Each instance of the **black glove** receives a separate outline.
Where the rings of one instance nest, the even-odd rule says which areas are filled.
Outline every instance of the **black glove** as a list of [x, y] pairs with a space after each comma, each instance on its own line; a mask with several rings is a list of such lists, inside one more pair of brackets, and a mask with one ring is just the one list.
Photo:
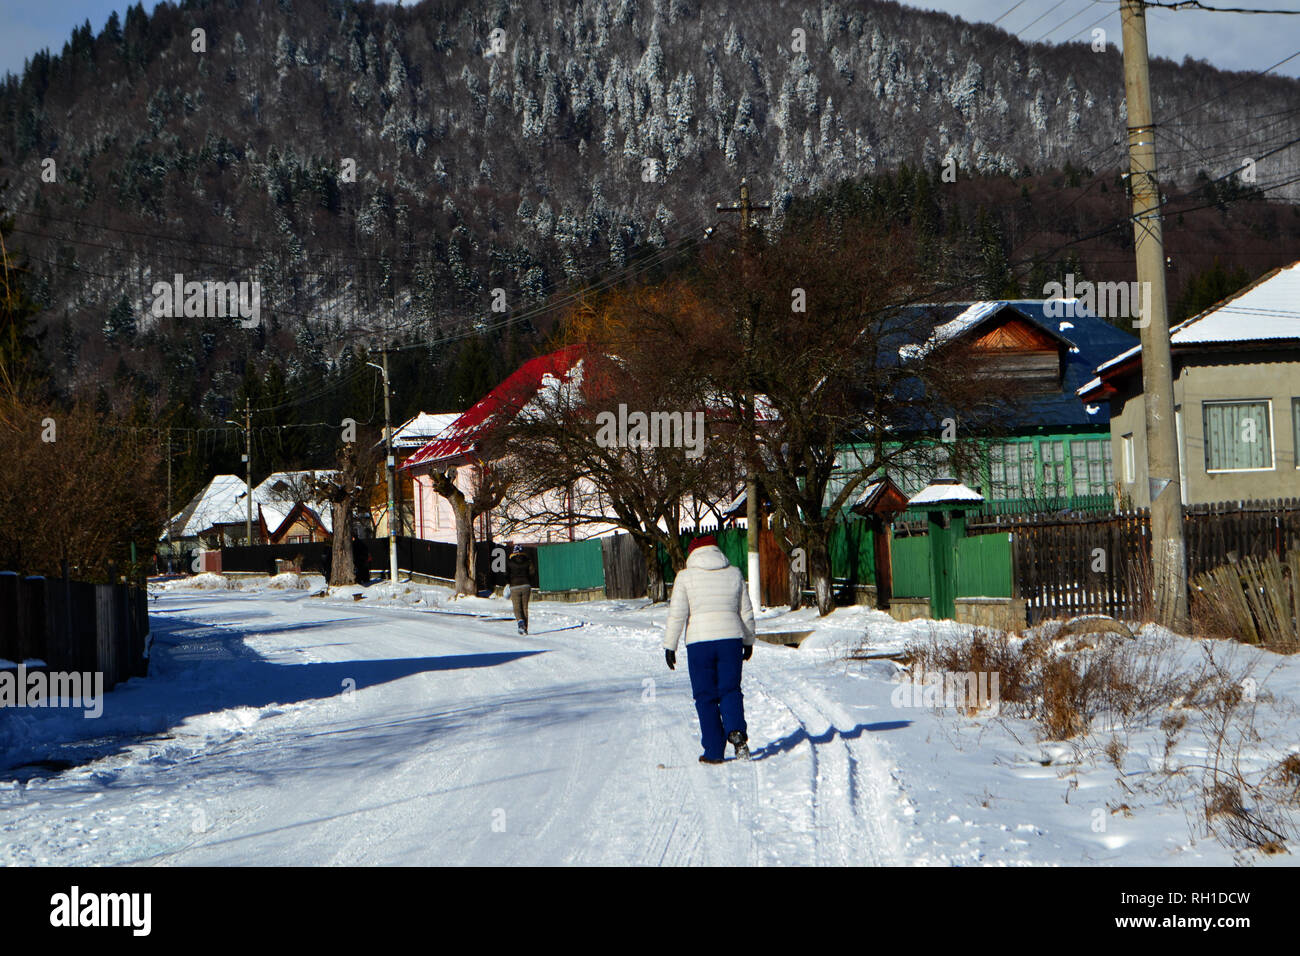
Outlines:
[[665, 649], [665, 656], [667, 665], [670, 670], [675, 670], [676, 656], [675, 651], [670, 649]]
[[743, 651], [743, 660], [748, 661], [752, 658], [753, 646], [751, 643], [750, 645], [745, 645]]

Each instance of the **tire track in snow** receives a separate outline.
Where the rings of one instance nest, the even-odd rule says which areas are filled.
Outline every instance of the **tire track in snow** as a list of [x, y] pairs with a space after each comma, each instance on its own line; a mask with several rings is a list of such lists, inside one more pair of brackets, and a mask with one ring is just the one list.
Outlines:
[[771, 678], [755, 680], [770, 698], [789, 710], [807, 738], [790, 752], [798, 751], [804, 742], [808, 744], [812, 850], [817, 865], [886, 865], [902, 863], [898, 831], [883, 791], [883, 781], [888, 778], [884, 762], [869, 740], [862, 736], [847, 738], [842, 734], [856, 726], [839, 707], [795, 677], [780, 681], [780, 688], [772, 686], [777, 682]]

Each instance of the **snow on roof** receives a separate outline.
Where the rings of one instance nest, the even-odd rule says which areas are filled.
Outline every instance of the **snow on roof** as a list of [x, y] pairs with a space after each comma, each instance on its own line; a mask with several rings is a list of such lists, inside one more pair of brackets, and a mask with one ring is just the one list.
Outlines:
[[[400, 470], [426, 465], [455, 462], [473, 456], [477, 439], [496, 425], [502, 425], [516, 418], [544, 414], [547, 407], [558, 401], [581, 401], [579, 391], [598, 400], [620, 360], [614, 355], [589, 355], [586, 345], [572, 345], [528, 361], [467, 411], [456, 416], [451, 423], [406, 460]], [[755, 418], [759, 421], [773, 421], [780, 418], [766, 395], [756, 395], [754, 399]], [[596, 362], [584, 383], [584, 369], [588, 358]], [[725, 409], [725, 403], [719, 400], [716, 406]]]
[[420, 447], [437, 437], [445, 430], [461, 415], [457, 412], [443, 413], [433, 413], [421, 412], [393, 431], [392, 447], [400, 449]]
[[949, 503], [977, 503], [985, 501], [983, 496], [967, 486], [958, 482], [934, 482], [908, 500], [910, 506]]
[[906, 359], [918, 357], [939, 346], [959, 337], [1008, 305], [1007, 300], [974, 302], [954, 318], [934, 329], [929, 338], [923, 345], [911, 344], [900, 347], [899, 354]]
[[175, 515], [169, 523], [173, 537], [180, 538], [196, 537], [216, 525], [225, 524], [234, 524], [247, 521], [247, 506], [243, 498], [247, 491], [247, 484], [235, 475], [217, 475], [189, 501], [185, 509]]
[[[1300, 262], [1270, 272], [1247, 288], [1171, 329], [1171, 345], [1184, 347], [1215, 344], [1288, 340], [1300, 340], [1300, 311], [1296, 308], [1300, 300]], [[1101, 374], [1141, 354], [1140, 344], [1125, 351], [1097, 367], [1096, 371]], [[1081, 394], [1101, 384], [1100, 376], [1078, 390]]]
[[318, 518], [327, 531], [331, 531], [332, 510], [327, 501], [311, 494], [310, 483], [316, 478], [328, 478], [338, 473], [334, 470], [306, 470], [273, 473], [254, 489], [253, 497], [261, 512], [269, 532], [273, 534], [278, 531], [294, 508], [300, 502]]
[[420, 465], [456, 460], [473, 454], [477, 439], [493, 426], [511, 420], [533, 401], [548, 382], [567, 378], [574, 368], [581, 364], [585, 346], [575, 345], [529, 360], [468, 410], [460, 414], [434, 439], [425, 444], [404, 463], [403, 470]]
[[862, 492], [857, 497], [852, 504], [852, 506], [860, 505], [868, 501], [884, 483], [880, 481], [875, 481], [866, 485]]

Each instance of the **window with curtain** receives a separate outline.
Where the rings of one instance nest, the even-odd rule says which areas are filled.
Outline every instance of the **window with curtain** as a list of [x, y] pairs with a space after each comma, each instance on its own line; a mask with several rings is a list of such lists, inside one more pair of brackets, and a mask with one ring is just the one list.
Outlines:
[[1066, 465], [1065, 442], [1057, 439], [1040, 442], [1044, 496], [1048, 498], [1065, 497], [1071, 493], [1066, 478]]
[[1074, 494], [1079, 497], [1102, 495], [1110, 492], [1113, 478], [1111, 445], [1109, 441], [1098, 439], [1078, 439], [1070, 442], [1070, 466], [1073, 483]]
[[1294, 434], [1293, 448], [1295, 453], [1295, 463], [1297, 468], [1300, 468], [1300, 398], [1294, 398], [1293, 401], [1292, 415]]
[[1266, 401], [1247, 401], [1243, 402], [1203, 402], [1205, 465], [1207, 472], [1273, 468], [1270, 402]]
[[1030, 441], [1018, 442], [996, 442], [989, 446], [989, 476], [992, 498], [999, 499], [1033, 498], [1037, 496], [1036, 478], [1038, 468], [1034, 443]]

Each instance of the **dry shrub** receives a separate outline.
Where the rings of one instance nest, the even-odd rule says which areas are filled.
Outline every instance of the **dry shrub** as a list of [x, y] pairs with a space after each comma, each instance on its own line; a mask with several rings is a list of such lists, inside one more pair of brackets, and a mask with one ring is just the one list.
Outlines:
[[[1272, 696], [1253, 692], [1252, 667], [1233, 669], [1231, 653], [1227, 661], [1218, 660], [1213, 642], [1202, 645], [1204, 664], [1187, 702], [1198, 712], [1207, 737], [1207, 752], [1204, 764], [1188, 764], [1184, 769], [1198, 769], [1202, 775], [1201, 791], [1207, 830], [1228, 847], [1271, 853], [1286, 852], [1286, 843], [1300, 834], [1292, 807], [1299, 777], [1293, 775], [1300, 767], [1300, 755], [1291, 754], [1265, 773], [1250, 770], [1246, 759], [1264, 740], [1256, 722], [1260, 702], [1272, 700]], [[1252, 691], [1246, 690], [1249, 679]]]
[[1295, 804], [1300, 804], [1300, 753], [1292, 753], [1283, 759], [1271, 769], [1266, 778], [1267, 782], [1277, 788], [1288, 803]]
[[977, 627], [969, 641], [943, 643], [935, 639], [924, 645], [911, 645], [905, 653], [916, 673], [942, 672], [953, 673], [998, 673], [1000, 701], [1020, 702], [1025, 697], [1030, 659], [1021, 648], [1014, 645], [1007, 633]]
[[1264, 806], [1247, 804], [1247, 794], [1253, 797], [1252, 803], [1258, 804], [1259, 795], [1255, 788], [1243, 787], [1239, 782], [1220, 780], [1211, 784], [1205, 791], [1204, 800], [1207, 825], [1226, 846], [1254, 849], [1269, 855], [1286, 852], [1285, 824], [1278, 820]]
[[1106, 639], [1085, 650], [1071, 651], [1053, 645], [1047, 630], [1024, 640], [999, 632], [977, 629], [969, 639], [944, 642], [935, 639], [907, 648], [915, 672], [997, 673], [1002, 714], [1036, 720], [1046, 740], [1066, 740], [1088, 733], [1100, 717], [1108, 717], [1108, 729], [1128, 725], [1170, 705], [1189, 692], [1192, 682], [1173, 665], [1168, 642], [1142, 644], [1122, 639]]

